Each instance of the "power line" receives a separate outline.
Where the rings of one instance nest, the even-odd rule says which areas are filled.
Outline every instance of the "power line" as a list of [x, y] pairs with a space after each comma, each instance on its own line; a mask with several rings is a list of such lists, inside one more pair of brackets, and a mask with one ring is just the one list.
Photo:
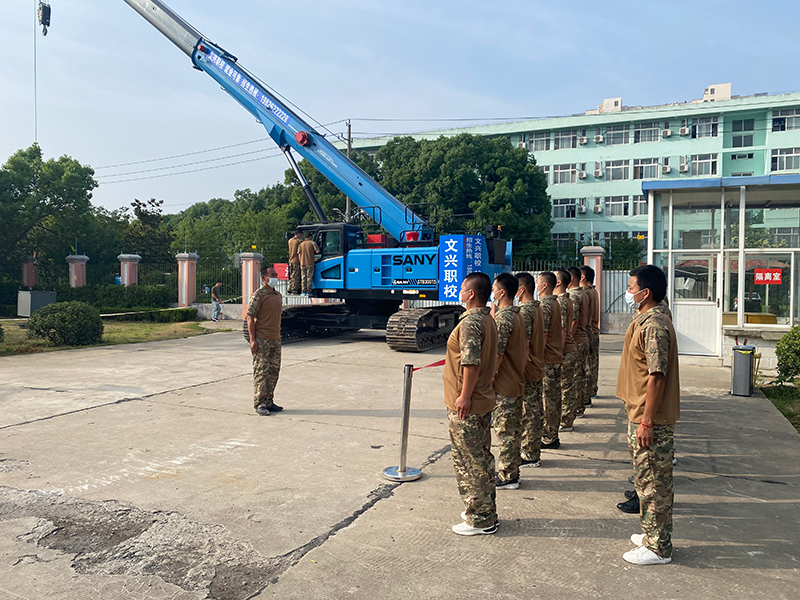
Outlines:
[[216, 151], [270, 140], [268, 137], [255, 140], [208, 149], [164, 157], [143, 160], [125, 163], [95, 167], [95, 170], [121, 167], [173, 159]]
[[119, 177], [129, 175], [144, 173], [174, 169], [182, 167], [213, 162], [244, 156], [266, 152], [269, 150], [267, 148], [259, 150], [205, 160], [186, 163], [164, 167], [160, 167], [149, 169], [97, 176], [98, 179]]

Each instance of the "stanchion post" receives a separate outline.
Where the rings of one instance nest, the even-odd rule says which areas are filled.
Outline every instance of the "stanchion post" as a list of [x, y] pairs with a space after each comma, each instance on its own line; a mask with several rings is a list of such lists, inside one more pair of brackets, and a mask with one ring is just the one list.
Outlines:
[[406, 364], [404, 370], [404, 387], [403, 410], [400, 462], [398, 466], [388, 467], [382, 471], [384, 478], [393, 481], [400, 482], [418, 480], [421, 476], [421, 470], [406, 465], [410, 412], [411, 393], [413, 366]]

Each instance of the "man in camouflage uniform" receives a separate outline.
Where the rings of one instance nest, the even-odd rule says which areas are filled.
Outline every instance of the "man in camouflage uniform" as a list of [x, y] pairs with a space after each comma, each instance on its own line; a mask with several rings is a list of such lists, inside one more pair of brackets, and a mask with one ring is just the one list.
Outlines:
[[288, 293], [296, 295], [301, 293], [301, 269], [299, 251], [299, 247], [302, 241], [302, 234], [300, 230], [296, 230], [294, 236], [288, 240], [288, 266], [289, 276]]
[[[553, 437], [557, 439], [560, 426], [566, 415], [570, 415], [577, 411], [577, 403], [578, 383], [577, 379], [578, 359], [577, 345], [572, 334], [572, 330], [574, 322], [572, 302], [569, 297], [567, 287], [571, 281], [571, 276], [565, 269], [560, 269], [555, 272], [558, 282], [554, 292], [561, 309], [563, 333], [563, 358], [561, 366], [561, 389], [562, 395], [561, 410], [554, 424], [549, 423], [547, 417], [545, 427], [545, 437], [549, 439]], [[555, 434], [551, 433], [548, 429], [555, 426]]]
[[551, 272], [542, 272], [537, 279], [537, 288], [544, 319], [545, 341], [545, 351], [543, 383], [543, 398], [544, 420], [541, 448], [550, 449], [558, 449], [560, 445], [558, 432], [562, 408], [561, 373], [563, 358], [564, 334], [562, 323], [562, 312], [557, 297], [553, 294], [557, 281], [555, 274]]
[[524, 373], [527, 357], [527, 347], [528, 341], [523, 318], [520, 313], [520, 307], [514, 305], [514, 298], [518, 290], [519, 284], [517, 278], [509, 273], [501, 273], [495, 279], [492, 289], [492, 301], [497, 307], [495, 318], [498, 330], [497, 369], [493, 382], [496, 397], [496, 401], [492, 419], [499, 446], [497, 465], [496, 489], [501, 490], [519, 489], [519, 469], [521, 464], [522, 404], [522, 397], [525, 391]]
[[273, 412], [279, 412], [284, 409], [274, 403], [274, 392], [279, 376], [281, 361], [281, 349], [280, 330], [282, 310], [282, 296], [274, 287], [277, 283], [277, 273], [273, 267], [266, 267], [260, 270], [262, 285], [251, 296], [247, 314], [247, 325], [253, 362], [254, 394], [254, 407], [259, 415], [266, 416]]
[[643, 565], [671, 563], [672, 547], [672, 513], [674, 494], [672, 457], [674, 446], [674, 429], [680, 413], [680, 390], [677, 341], [671, 320], [659, 305], [666, 293], [666, 278], [662, 270], [651, 264], [631, 270], [626, 299], [634, 308], [638, 309], [626, 333], [615, 395], [624, 401], [628, 420], [628, 443], [634, 469], [634, 483], [640, 502], [642, 533], [631, 535], [631, 541], [638, 547], [624, 554], [623, 558], [630, 563]]
[[591, 406], [591, 398], [596, 397], [598, 392], [599, 362], [600, 323], [599, 310], [599, 296], [593, 284], [595, 275], [594, 269], [588, 266], [580, 267], [581, 275], [580, 284], [589, 301], [589, 325], [586, 330], [589, 341], [589, 351], [585, 365], [587, 376], [587, 390], [588, 400], [584, 400], [584, 405], [579, 408], [578, 415], [582, 415], [587, 406]]
[[533, 277], [528, 273], [518, 273], [517, 277], [519, 284], [518, 298], [520, 303], [520, 313], [524, 320], [528, 342], [528, 354], [524, 372], [525, 380], [525, 391], [523, 396], [522, 409], [521, 461], [521, 467], [540, 467], [540, 451], [543, 428], [543, 413], [542, 384], [545, 366], [544, 361], [545, 345], [544, 314], [539, 301], [534, 298], [536, 283]]
[[491, 414], [496, 400], [492, 382], [496, 369], [497, 347], [497, 328], [486, 304], [491, 292], [491, 281], [485, 273], [471, 273], [462, 281], [460, 299], [468, 308], [448, 339], [443, 377], [445, 403], [447, 410], [454, 466], [459, 492], [465, 507], [462, 517], [463, 522], [451, 527], [455, 533], [466, 536], [492, 534], [496, 532], [498, 523], [496, 505], [495, 476], [495, 462], [491, 450]]
[[574, 377], [575, 399], [569, 410], [562, 409], [561, 431], [572, 431], [574, 422], [579, 412], [589, 400], [587, 377], [585, 366], [589, 352], [589, 339], [586, 332], [586, 328], [589, 318], [589, 299], [580, 287], [581, 271], [576, 267], [567, 267], [566, 271], [571, 275], [571, 281], [567, 286], [567, 293], [573, 309], [572, 333], [577, 349]]

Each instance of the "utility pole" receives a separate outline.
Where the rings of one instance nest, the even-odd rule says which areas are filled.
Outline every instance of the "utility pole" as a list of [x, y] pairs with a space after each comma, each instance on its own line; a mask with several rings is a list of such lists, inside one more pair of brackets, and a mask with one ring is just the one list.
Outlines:
[[[352, 143], [351, 130], [351, 123], [349, 119], [347, 121], [347, 157], [350, 158], [351, 154]], [[351, 210], [351, 201], [349, 195], [346, 198], [346, 203], [345, 222], [349, 223], [351, 218], [350, 216]]]

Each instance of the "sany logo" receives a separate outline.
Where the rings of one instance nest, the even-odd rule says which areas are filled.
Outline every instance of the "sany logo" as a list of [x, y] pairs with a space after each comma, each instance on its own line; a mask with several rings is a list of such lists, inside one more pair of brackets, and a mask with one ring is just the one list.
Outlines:
[[436, 254], [417, 254], [415, 255], [394, 255], [392, 258], [392, 264], [396, 266], [409, 265], [432, 265], [436, 258]]

